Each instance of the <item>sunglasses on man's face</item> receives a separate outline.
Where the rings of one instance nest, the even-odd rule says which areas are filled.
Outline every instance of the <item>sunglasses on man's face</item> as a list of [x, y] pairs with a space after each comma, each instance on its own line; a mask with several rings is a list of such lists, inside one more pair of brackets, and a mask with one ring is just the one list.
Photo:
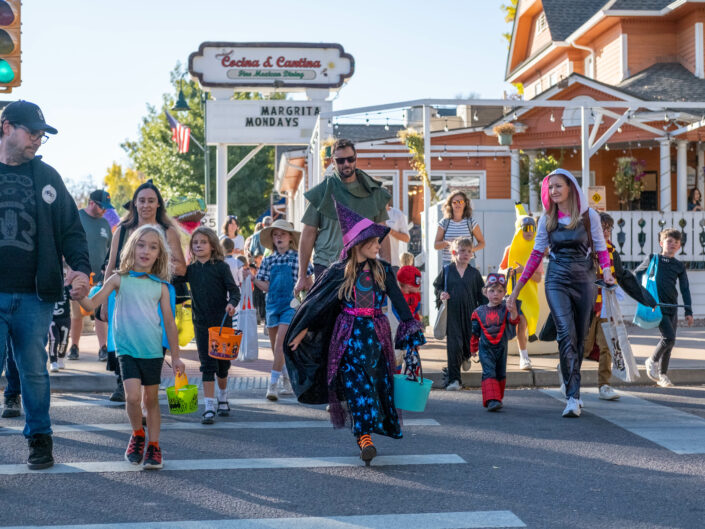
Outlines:
[[336, 164], [340, 165], [344, 165], [345, 162], [352, 164], [356, 161], [356, 156], [350, 156], [348, 157], [336, 157], [335, 160]]
[[495, 284], [506, 285], [506, 279], [503, 275], [495, 274], [488, 274], [486, 282], [486, 285], [489, 286]]

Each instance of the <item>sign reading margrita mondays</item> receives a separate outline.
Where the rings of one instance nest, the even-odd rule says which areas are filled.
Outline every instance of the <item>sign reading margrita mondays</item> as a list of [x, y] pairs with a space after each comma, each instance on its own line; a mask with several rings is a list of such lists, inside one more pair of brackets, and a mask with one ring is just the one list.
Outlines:
[[340, 88], [347, 79], [351, 77], [354, 71], [354, 58], [345, 52], [341, 45], [332, 43], [311, 44], [307, 43], [256, 43], [204, 42], [199, 46], [199, 50], [189, 56], [189, 73], [198, 80], [203, 87], [225, 87], [256, 88], [268, 87], [281, 88], [285, 91], [290, 88]]
[[[258, 143], [287, 145], [308, 144], [310, 138], [320, 112], [328, 112], [332, 110], [332, 102], [326, 101], [255, 100], [257, 101], [208, 100], [206, 110], [208, 118], [206, 124], [206, 134], [209, 144], [223, 143], [238, 144], [247, 144]], [[327, 120], [322, 120], [323, 133], [326, 138], [333, 133]]]

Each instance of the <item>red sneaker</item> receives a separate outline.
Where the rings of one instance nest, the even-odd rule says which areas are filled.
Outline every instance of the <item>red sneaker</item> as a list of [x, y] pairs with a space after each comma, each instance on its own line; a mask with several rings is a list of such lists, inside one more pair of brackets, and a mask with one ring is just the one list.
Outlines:
[[163, 466], [162, 455], [160, 447], [155, 445], [149, 444], [146, 451], [146, 455], [144, 459], [143, 468], [146, 469], [161, 469]]
[[134, 465], [138, 465], [142, 462], [144, 453], [145, 441], [145, 436], [139, 436], [131, 435], [129, 443], [127, 449], [125, 453], [125, 460], [129, 462]]

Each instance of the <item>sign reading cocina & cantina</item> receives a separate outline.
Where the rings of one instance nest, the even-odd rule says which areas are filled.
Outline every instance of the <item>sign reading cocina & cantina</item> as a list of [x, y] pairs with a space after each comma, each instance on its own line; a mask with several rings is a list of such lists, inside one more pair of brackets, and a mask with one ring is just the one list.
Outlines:
[[285, 91], [291, 88], [339, 88], [354, 73], [354, 58], [343, 51], [342, 45], [330, 43], [313, 44], [303, 43], [254, 43], [204, 42], [199, 46], [199, 50], [189, 56], [189, 73], [198, 79], [202, 87], [235, 87], [246, 88], [269, 87], [280, 87]]
[[[245, 144], [259, 143], [292, 145], [299, 144], [307, 144], [320, 113], [332, 110], [332, 103], [327, 101], [251, 100], [245, 101], [208, 100], [206, 109], [208, 117], [206, 134], [209, 144], [218, 143]], [[322, 126], [327, 126], [328, 120], [322, 120]]]

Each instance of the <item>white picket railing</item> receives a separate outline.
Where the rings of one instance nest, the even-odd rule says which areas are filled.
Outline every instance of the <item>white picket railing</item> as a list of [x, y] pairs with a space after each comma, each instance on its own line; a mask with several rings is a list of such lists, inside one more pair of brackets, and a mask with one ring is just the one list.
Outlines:
[[646, 211], [613, 211], [608, 212], [616, 221], [612, 235], [612, 240], [623, 261], [642, 261], [651, 253], [660, 253], [659, 234], [663, 229], [673, 228], [679, 230], [685, 236], [682, 248], [676, 257], [682, 261], [705, 261], [705, 212], [669, 212], [665, 213]]

